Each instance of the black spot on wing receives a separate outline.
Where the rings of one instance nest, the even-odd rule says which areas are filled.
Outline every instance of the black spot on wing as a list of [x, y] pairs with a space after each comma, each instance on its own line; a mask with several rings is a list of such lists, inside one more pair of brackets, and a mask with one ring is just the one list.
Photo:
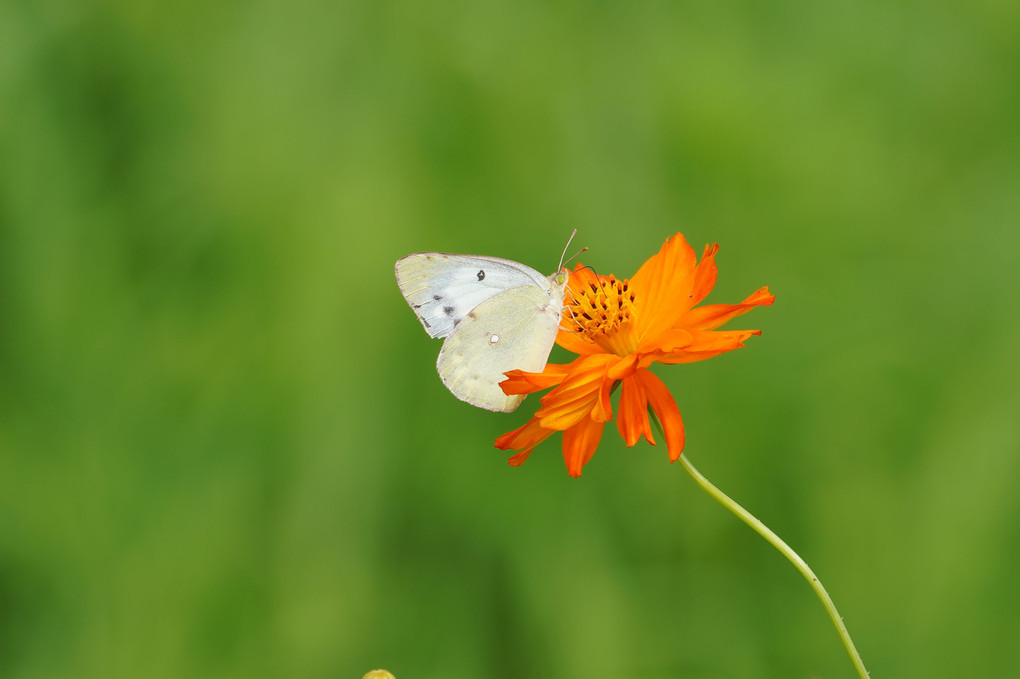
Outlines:
[[484, 270], [479, 270], [477, 273], [477, 280], [480, 281], [484, 280], [485, 276], [485, 274]]
[[453, 316], [454, 312], [455, 312], [455, 308], [451, 306], [447, 306], [443, 307], [443, 309], [444, 313], [448, 316]]
[[442, 300], [442, 296], [440, 295], [433, 295], [433, 300], [436, 301], [440, 301]]

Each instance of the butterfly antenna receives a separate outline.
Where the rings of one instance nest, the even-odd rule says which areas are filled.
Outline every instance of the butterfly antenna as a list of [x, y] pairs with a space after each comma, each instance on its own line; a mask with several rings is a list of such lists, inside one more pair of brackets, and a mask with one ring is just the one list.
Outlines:
[[564, 263], [565, 264], [574, 259], [585, 252], [589, 251], [589, 248], [588, 249], [587, 245], [567, 259]]
[[585, 247], [570, 257], [565, 259], [567, 249], [575, 236], [578, 229], [574, 229], [571, 234], [563, 250], [557, 271], [561, 270], [563, 266], [581, 254], [589, 250], [589, 248]]
[[558, 271], [563, 267], [565, 255], [566, 251], [574, 237], [576, 235], [577, 229], [575, 228], [570, 235], [562, 253], [560, 261], [557, 270]]

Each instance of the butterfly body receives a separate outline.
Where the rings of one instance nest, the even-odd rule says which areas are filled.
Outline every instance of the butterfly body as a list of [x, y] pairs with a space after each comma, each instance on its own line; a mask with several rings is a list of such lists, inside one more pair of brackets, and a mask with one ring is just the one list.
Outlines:
[[493, 411], [511, 412], [524, 400], [522, 395], [506, 396], [499, 386], [505, 372], [515, 369], [539, 373], [545, 366], [559, 327], [568, 275], [564, 268], [549, 276], [514, 261], [493, 257], [427, 252], [409, 255], [396, 262], [395, 275], [401, 292], [431, 337], [446, 338], [437, 360], [437, 369], [444, 384], [458, 398], [473, 405]]

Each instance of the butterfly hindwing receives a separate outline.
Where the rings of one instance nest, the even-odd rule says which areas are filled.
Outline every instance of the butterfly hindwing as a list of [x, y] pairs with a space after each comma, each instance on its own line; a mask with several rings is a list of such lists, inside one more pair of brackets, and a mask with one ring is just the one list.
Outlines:
[[511, 412], [525, 399], [523, 395], [506, 396], [498, 384], [505, 379], [504, 372], [516, 369], [538, 373], [544, 368], [557, 334], [562, 306], [562, 290], [558, 296], [533, 285], [525, 285], [501, 292], [482, 302], [464, 316], [444, 343], [437, 364], [437, 369], [444, 383], [455, 396], [475, 406], [495, 411]]
[[531, 268], [513, 261], [492, 257], [427, 252], [409, 255], [399, 260], [395, 267], [396, 278], [401, 292], [431, 337], [447, 337], [466, 315], [484, 301], [510, 289], [522, 286], [540, 286], [548, 288], [549, 284], [545, 276]]

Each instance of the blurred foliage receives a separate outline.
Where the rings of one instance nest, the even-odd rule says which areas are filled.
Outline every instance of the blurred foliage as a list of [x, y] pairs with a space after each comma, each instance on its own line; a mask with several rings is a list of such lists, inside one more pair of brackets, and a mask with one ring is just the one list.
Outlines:
[[439, 343], [428, 339], [396, 290], [391, 265], [409, 251], [434, 250], [502, 255], [550, 272], [572, 227], [597, 271], [628, 276], [676, 230], [696, 245], [719, 241], [720, 280], [708, 302], [732, 302], [768, 283], [778, 299], [734, 324], [765, 329], [746, 349], [700, 364], [658, 370], [677, 398], [689, 430], [685, 455], [801, 552], [828, 585], [874, 677], [1010, 676], [1018, 665], [1020, 425], [1017, 292], [1020, 287], [1020, 5], [999, 0], [959, 3], [433, 2], [89, 2], [4, 0], [0, 5], [0, 677], [355, 677], [384, 666], [401, 679], [656, 677], [852, 677], [852, 670], [818, 602], [786, 561], [699, 491], [662, 450], [641, 443], [630, 451], [610, 432], [579, 482], [567, 477], [556, 441], [541, 446], [522, 469], [510, 469], [491, 441], [528, 418], [536, 398], [510, 416], [478, 411], [450, 397], [432, 370]]

